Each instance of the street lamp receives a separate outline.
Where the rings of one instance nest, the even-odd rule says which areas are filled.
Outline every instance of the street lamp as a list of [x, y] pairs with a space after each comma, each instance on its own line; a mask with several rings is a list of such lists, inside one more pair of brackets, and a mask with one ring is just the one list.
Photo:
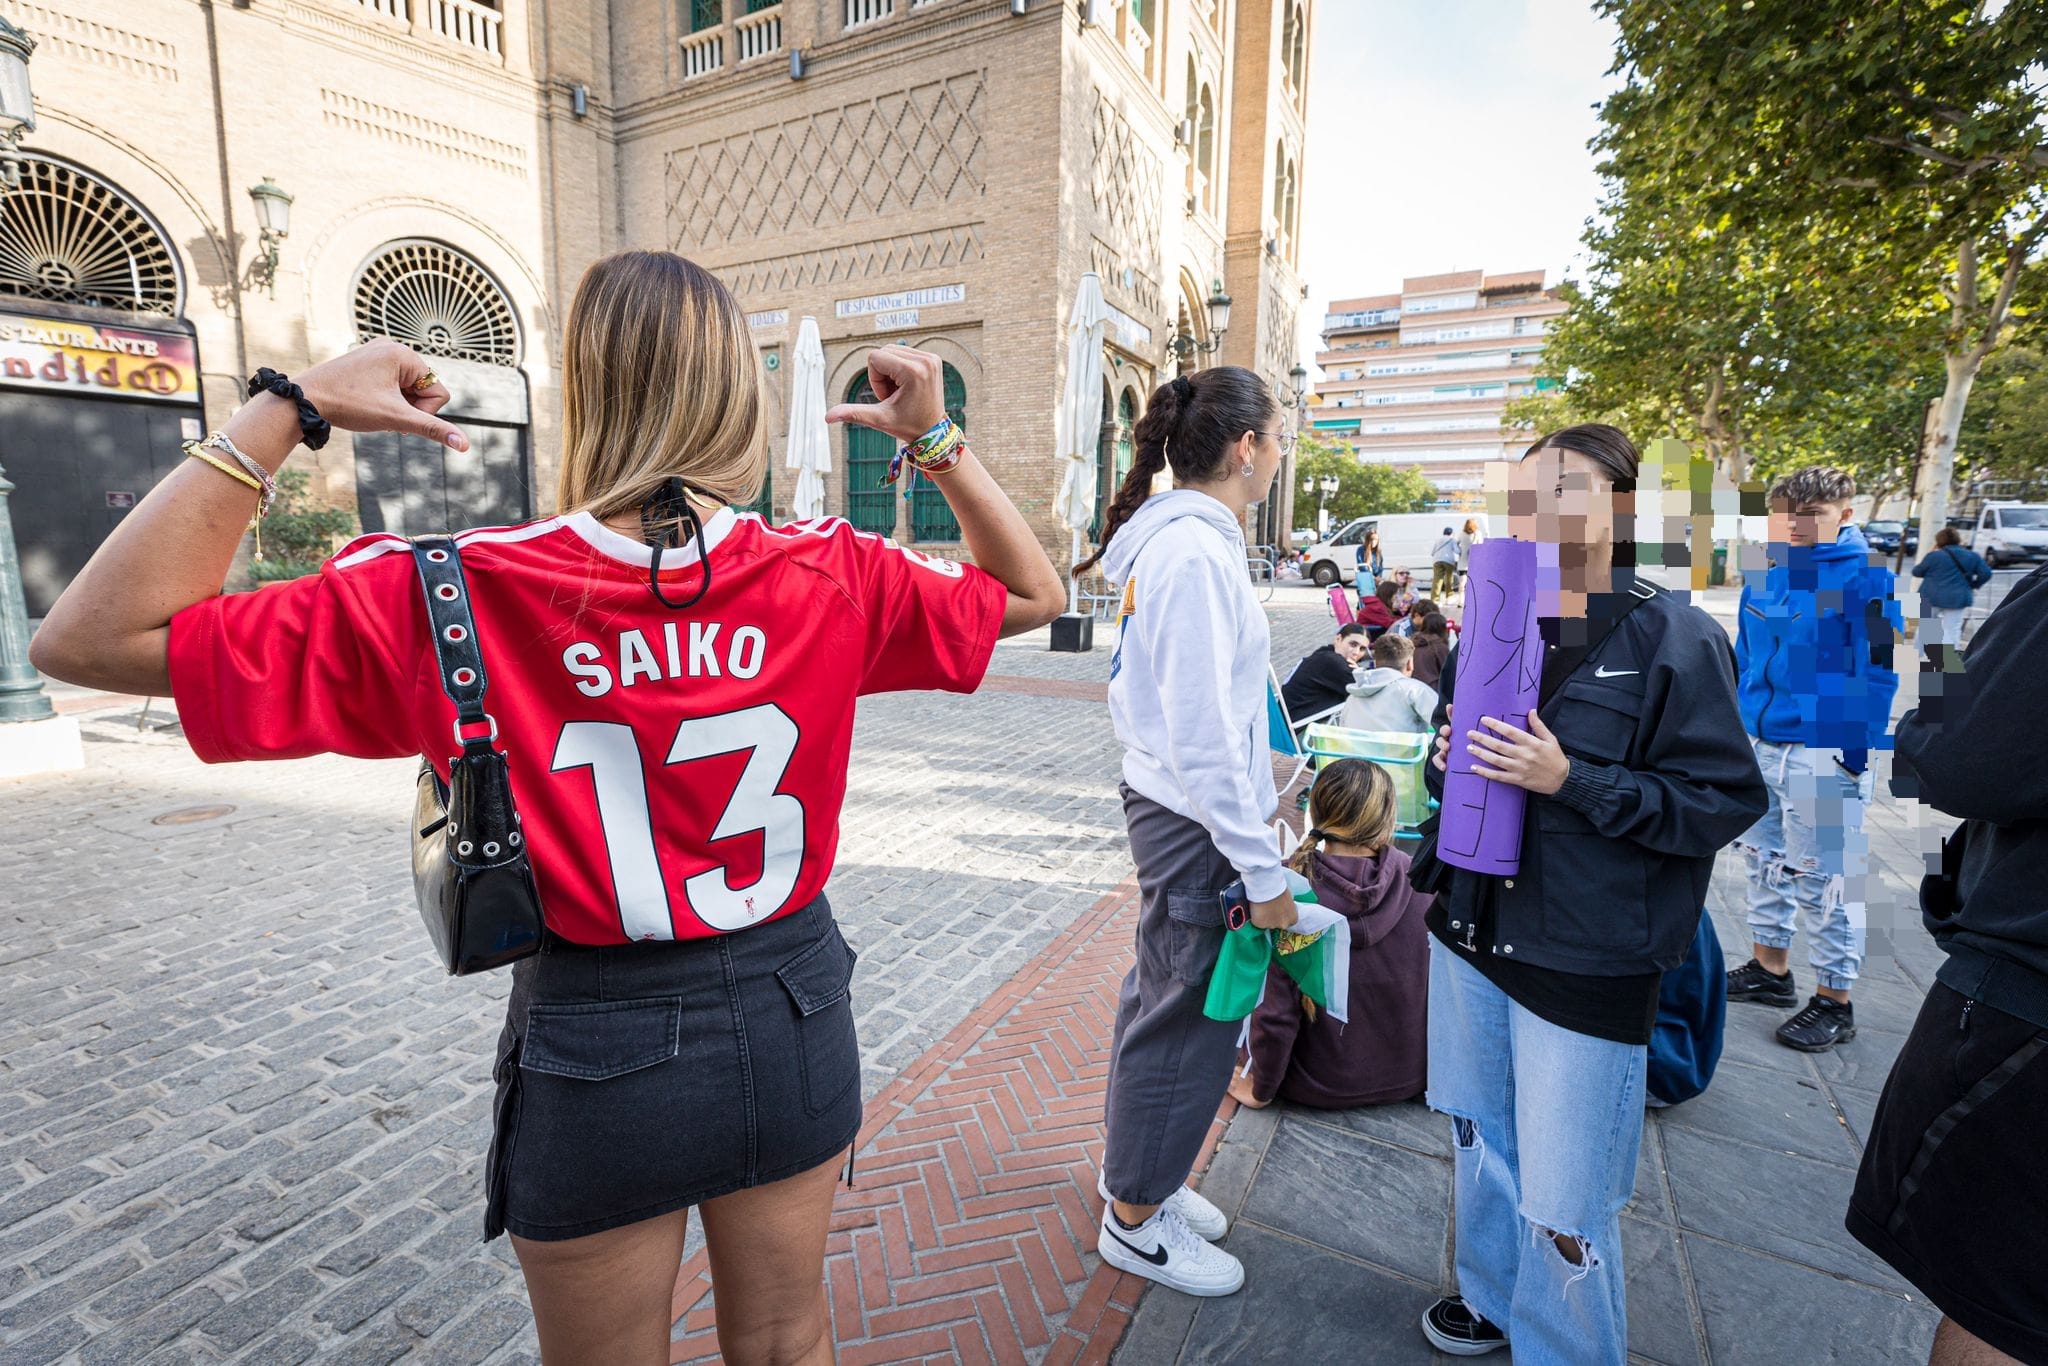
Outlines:
[[1209, 321], [1210, 339], [1202, 342], [1183, 330], [1170, 338], [1167, 344], [1169, 354], [1185, 362], [1198, 354], [1212, 354], [1220, 349], [1223, 337], [1228, 328], [1232, 305], [1232, 299], [1222, 291], [1221, 281], [1215, 281], [1206, 305]]
[[28, 62], [35, 45], [35, 39], [0, 16], [0, 186], [12, 190], [20, 184], [20, 160], [13, 155], [25, 134], [35, 130], [33, 100], [28, 71]]
[[275, 299], [276, 275], [280, 257], [280, 243], [288, 237], [292, 197], [266, 176], [259, 184], [249, 189], [248, 193], [254, 205], [259, 231], [259, 254], [251, 267], [252, 283], [267, 286], [271, 297]]
[[1284, 406], [1292, 407], [1295, 411], [1297, 429], [1305, 426], [1307, 421], [1307, 402], [1309, 395], [1308, 372], [1305, 366], [1298, 361], [1288, 372], [1289, 385], [1275, 385], [1276, 395]]
[[1318, 479], [1312, 476], [1303, 478], [1301, 486], [1303, 494], [1317, 494], [1317, 531], [1319, 539], [1328, 533], [1326, 503], [1338, 493], [1341, 487], [1339, 479], [1333, 475], [1325, 475]]

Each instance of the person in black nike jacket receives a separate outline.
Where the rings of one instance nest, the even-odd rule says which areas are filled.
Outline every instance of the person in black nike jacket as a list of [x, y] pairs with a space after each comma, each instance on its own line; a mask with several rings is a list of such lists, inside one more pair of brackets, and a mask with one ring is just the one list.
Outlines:
[[1940, 863], [1920, 884], [1924, 923], [1947, 955], [1883, 1091], [1847, 1214], [1846, 1228], [1944, 1311], [1931, 1354], [1933, 1366], [1988, 1366], [1999, 1361], [2048, 1362], [2048, 1176], [2041, 1165], [2048, 1117], [2048, 761], [2048, 566], [2019, 582], [1980, 629], [1962, 658], [1962, 672], [1923, 673], [1921, 704], [1901, 720], [1895, 736], [1894, 794], [1965, 819], [1943, 846]]
[[[1494, 718], [1457, 718], [1483, 775], [1529, 793], [1516, 874], [1484, 876], [1418, 857], [1417, 884], [1440, 893], [1432, 910], [1428, 1104], [1453, 1119], [1458, 1292], [1426, 1312], [1423, 1331], [1443, 1351], [1472, 1356], [1512, 1342], [1518, 1363], [1623, 1363], [1627, 1351], [1620, 1212], [1631, 1195], [1643, 1123], [1647, 1053], [1663, 971], [1683, 961], [1702, 915], [1715, 856], [1766, 810], [1766, 789], [1741, 724], [1728, 635], [1706, 614], [1635, 575], [1630, 514], [1639, 454], [1619, 429], [1596, 423], [1547, 435], [1511, 471], [1508, 518], [1514, 535], [1557, 545], [1556, 566], [1539, 585], [1538, 614], [1546, 645], [1538, 708], [1525, 732]], [[1426, 779], [1440, 797], [1460, 649], [1453, 648], [1443, 671], [1436, 757]]]

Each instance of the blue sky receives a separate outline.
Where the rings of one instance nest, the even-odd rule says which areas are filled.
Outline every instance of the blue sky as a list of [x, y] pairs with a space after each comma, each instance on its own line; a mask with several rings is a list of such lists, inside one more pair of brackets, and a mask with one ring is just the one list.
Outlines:
[[1596, 105], [1611, 87], [1612, 29], [1581, 0], [1323, 0], [1317, 6], [1309, 88], [1302, 268], [1311, 289], [1304, 320], [1304, 359], [1312, 359], [1325, 306], [1330, 299], [1393, 291], [1405, 277], [1478, 267], [1499, 272], [1543, 267], [1554, 281], [1576, 256], [1583, 222], [1596, 206], [1599, 184], [1586, 143], [1597, 129]]

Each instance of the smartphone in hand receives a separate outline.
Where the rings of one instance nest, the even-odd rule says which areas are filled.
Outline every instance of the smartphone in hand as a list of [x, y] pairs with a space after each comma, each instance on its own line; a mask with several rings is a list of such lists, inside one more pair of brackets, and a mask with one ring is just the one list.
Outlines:
[[1242, 879], [1237, 879], [1218, 894], [1226, 928], [1233, 931], [1242, 928], [1250, 923], [1250, 900]]

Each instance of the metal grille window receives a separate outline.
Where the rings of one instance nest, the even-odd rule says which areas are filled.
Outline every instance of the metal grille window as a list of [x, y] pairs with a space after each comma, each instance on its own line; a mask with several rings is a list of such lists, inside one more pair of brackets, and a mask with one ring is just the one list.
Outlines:
[[723, 0], [687, 0], [689, 32], [695, 33], [716, 27], [723, 22]]
[[[846, 519], [858, 529], [888, 535], [894, 534], [896, 486], [883, 483], [895, 447], [891, 438], [883, 432], [856, 424], [846, 425]], [[847, 390], [846, 402], [866, 405], [877, 401], [864, 371]]]
[[[913, 543], [958, 542], [962, 535], [959, 525], [942, 492], [931, 479], [920, 476], [915, 482], [910, 496], [911, 536]], [[944, 399], [947, 414], [962, 431], [966, 430], [966, 391], [964, 381], [957, 370], [948, 362], [943, 367]]]
[[182, 297], [175, 258], [170, 245], [136, 205], [108, 184], [66, 164], [31, 155], [23, 155], [20, 187], [0, 194], [0, 294], [177, 317]]
[[518, 364], [518, 333], [513, 311], [506, 293], [476, 262], [445, 244], [417, 239], [388, 245], [364, 267], [353, 294], [356, 331], [362, 340], [389, 338], [429, 354], [504, 366]]

